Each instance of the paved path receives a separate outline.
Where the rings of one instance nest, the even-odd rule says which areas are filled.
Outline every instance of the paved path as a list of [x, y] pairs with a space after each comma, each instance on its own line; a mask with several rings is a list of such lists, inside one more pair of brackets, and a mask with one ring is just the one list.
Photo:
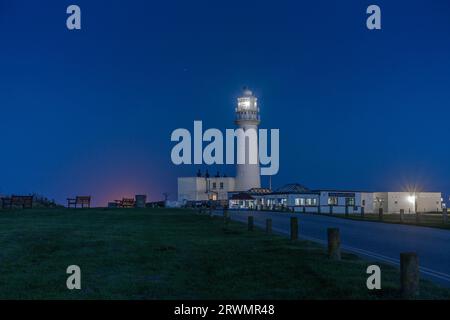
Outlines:
[[[229, 211], [231, 218], [236, 221], [247, 222], [247, 218], [250, 214], [254, 216], [255, 226], [264, 228], [266, 218], [272, 218], [273, 232], [288, 235], [290, 226], [290, 216], [298, 216], [299, 224], [299, 237], [326, 245], [327, 237], [327, 228], [335, 227], [340, 229], [342, 249], [368, 259], [387, 263], [392, 265], [399, 266], [399, 257], [401, 252], [418, 252], [421, 275], [450, 288], [450, 230], [394, 224], [359, 221], [309, 214], [295, 214], [264, 212]], [[223, 214], [218, 212], [215, 214]]]

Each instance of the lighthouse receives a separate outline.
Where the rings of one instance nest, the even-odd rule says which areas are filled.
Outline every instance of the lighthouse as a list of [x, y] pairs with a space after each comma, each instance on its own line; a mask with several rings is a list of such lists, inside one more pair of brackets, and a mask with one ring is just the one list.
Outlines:
[[[237, 127], [243, 129], [243, 130], [254, 129], [256, 133], [256, 137], [257, 151], [258, 149], [258, 126], [260, 123], [260, 115], [259, 111], [258, 100], [249, 89], [244, 88], [243, 95], [237, 99], [237, 106], [235, 110], [236, 114], [235, 119], [235, 123]], [[249, 161], [251, 149], [248, 142], [237, 147], [242, 148], [238, 152], [244, 152], [246, 160], [244, 164], [236, 164], [236, 170], [235, 191], [247, 191], [253, 188], [260, 188], [261, 186], [259, 158], [258, 154], [255, 155], [257, 160], [256, 164]]]

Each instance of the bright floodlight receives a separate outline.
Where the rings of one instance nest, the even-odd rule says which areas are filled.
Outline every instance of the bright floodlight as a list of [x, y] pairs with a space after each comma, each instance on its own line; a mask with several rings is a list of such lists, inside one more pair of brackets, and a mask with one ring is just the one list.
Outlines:
[[415, 203], [416, 198], [417, 197], [413, 195], [408, 197], [408, 201], [413, 204]]

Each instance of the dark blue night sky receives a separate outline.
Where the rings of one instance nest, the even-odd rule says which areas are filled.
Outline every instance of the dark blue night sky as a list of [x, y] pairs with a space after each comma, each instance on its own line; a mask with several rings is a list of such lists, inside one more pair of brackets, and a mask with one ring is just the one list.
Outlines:
[[[205, 127], [232, 128], [235, 102], [243, 86], [249, 86], [259, 98], [263, 128], [279, 128], [281, 137], [281, 162], [279, 174], [273, 178], [274, 186], [296, 181], [312, 188], [357, 189], [375, 191], [401, 190], [416, 185], [420, 190], [450, 192], [450, 148], [448, 144], [450, 111], [450, 2], [446, 0], [398, 1], [152, 1], [145, 0], [115, 1], [48, 1], [0, 0], [0, 101], [1, 121], [0, 194], [38, 192], [63, 203], [65, 197], [89, 193], [101, 204], [121, 196], [144, 192], [157, 201], [167, 190], [173, 199], [176, 195], [176, 177], [195, 174], [197, 167], [175, 167], [170, 160], [170, 133], [177, 128], [192, 128], [194, 120], [203, 120]], [[82, 31], [66, 30], [66, 7], [74, 2], [82, 9]], [[369, 31], [366, 27], [366, 7], [376, 3], [382, 8], [382, 31]], [[233, 175], [233, 167], [219, 169]]]

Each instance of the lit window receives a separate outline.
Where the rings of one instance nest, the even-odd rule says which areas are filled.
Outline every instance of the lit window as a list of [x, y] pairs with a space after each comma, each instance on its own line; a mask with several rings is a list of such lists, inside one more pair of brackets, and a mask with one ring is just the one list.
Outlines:
[[309, 206], [316, 206], [317, 204], [317, 199], [313, 198], [310, 198], [306, 199], [306, 205]]
[[352, 198], [348, 198], [344, 199], [346, 200], [346, 206], [355, 206], [355, 198], [351, 197]]
[[338, 197], [329, 197], [328, 200], [328, 205], [338, 205]]

